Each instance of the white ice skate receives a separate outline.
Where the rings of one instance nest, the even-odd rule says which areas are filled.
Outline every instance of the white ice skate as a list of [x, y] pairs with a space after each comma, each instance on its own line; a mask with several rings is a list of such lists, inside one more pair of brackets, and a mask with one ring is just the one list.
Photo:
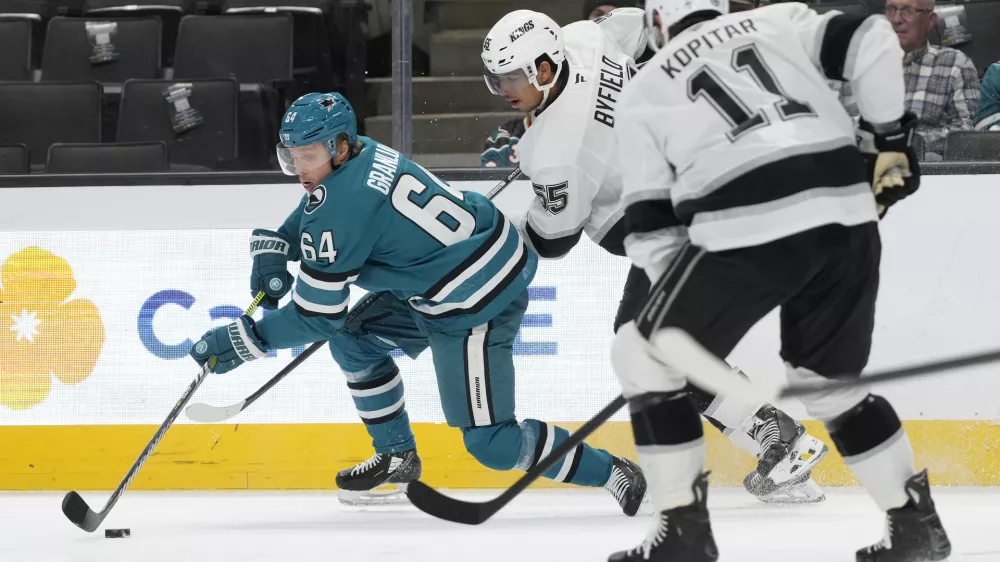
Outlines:
[[744, 487], [762, 502], [781, 504], [817, 503], [825, 500], [825, 492], [811, 479], [811, 470], [825, 457], [829, 450], [826, 444], [807, 433], [804, 426], [773, 406], [765, 405], [752, 418], [752, 426], [746, 433], [760, 445], [757, 469], [744, 479]]

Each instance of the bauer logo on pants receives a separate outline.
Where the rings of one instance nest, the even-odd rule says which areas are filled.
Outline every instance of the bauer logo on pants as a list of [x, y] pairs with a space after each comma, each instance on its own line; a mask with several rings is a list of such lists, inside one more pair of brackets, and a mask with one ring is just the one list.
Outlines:
[[70, 299], [77, 287], [70, 264], [64, 259], [38, 247], [27, 247], [9, 256], [0, 270], [0, 387], [0, 405], [16, 410], [27, 409], [42, 403], [50, 393], [53, 376], [62, 384], [77, 384], [92, 374], [105, 340], [104, 327], [97, 308], [91, 301], [79, 298]]

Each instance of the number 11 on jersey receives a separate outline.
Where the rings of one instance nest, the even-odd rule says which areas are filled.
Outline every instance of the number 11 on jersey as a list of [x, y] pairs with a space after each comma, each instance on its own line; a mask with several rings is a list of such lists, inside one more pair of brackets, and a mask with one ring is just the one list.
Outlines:
[[[720, 114], [733, 128], [727, 132], [727, 136], [732, 142], [752, 130], [769, 125], [770, 121], [762, 109], [752, 113], [749, 107], [707, 66], [703, 66], [688, 79], [688, 98], [695, 102], [699, 97], [705, 97]], [[781, 98], [774, 104], [780, 118], [784, 120], [806, 116], [817, 116], [807, 103], [791, 98], [779, 84], [774, 74], [764, 61], [756, 45], [750, 44], [733, 51], [732, 66], [735, 71], [748, 73], [762, 89]]]

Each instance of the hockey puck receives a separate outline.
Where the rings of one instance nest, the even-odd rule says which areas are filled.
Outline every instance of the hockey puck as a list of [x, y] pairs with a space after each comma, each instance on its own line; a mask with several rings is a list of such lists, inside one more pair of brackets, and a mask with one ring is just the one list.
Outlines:
[[126, 538], [130, 536], [130, 529], [127, 528], [123, 529], [105, 529], [105, 538]]

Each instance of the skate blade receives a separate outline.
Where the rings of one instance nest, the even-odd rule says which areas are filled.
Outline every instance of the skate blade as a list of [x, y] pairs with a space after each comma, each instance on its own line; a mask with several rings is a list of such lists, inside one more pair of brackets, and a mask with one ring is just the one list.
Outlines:
[[793, 444], [789, 452], [766, 476], [778, 487], [800, 475], [812, 470], [829, 452], [829, 448], [821, 441], [805, 433]]
[[339, 502], [344, 505], [354, 507], [409, 505], [411, 504], [402, 487], [398, 485], [393, 484], [366, 491], [358, 491], [340, 490], [337, 497]]
[[822, 502], [826, 500], [825, 492], [810, 478], [804, 482], [786, 487], [758, 497], [759, 501], [768, 504], [779, 505], [813, 504]]

